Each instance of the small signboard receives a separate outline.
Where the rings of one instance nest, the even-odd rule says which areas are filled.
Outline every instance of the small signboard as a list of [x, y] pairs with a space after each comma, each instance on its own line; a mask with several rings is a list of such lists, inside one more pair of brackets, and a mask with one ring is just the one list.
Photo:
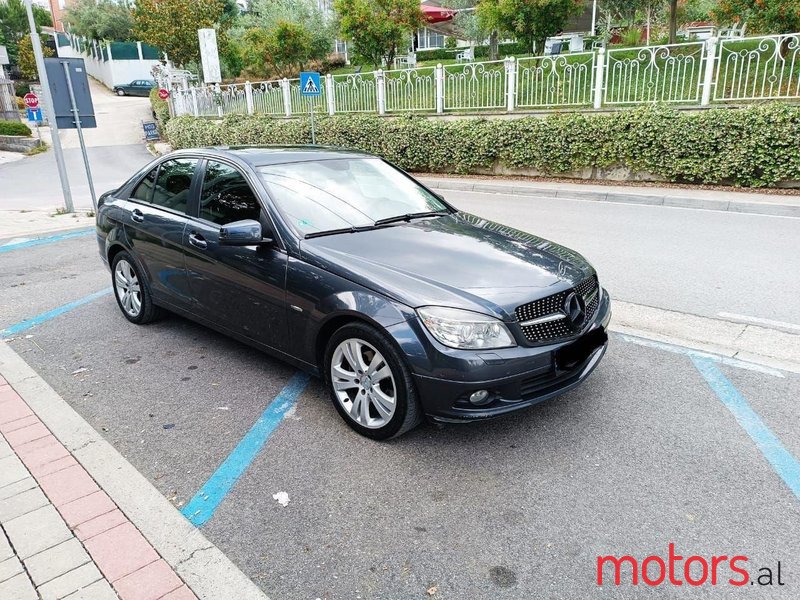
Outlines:
[[216, 31], [212, 28], [206, 29], [198, 29], [198, 34], [200, 51], [200, 55], [203, 72], [203, 79], [206, 84], [213, 83], [219, 83], [222, 81], [217, 43]]
[[41, 108], [26, 108], [27, 118], [29, 122], [39, 123], [43, 121], [42, 110]]
[[312, 97], [316, 97], [322, 94], [320, 75], [318, 72], [300, 72], [300, 90], [302, 96]]
[[170, 94], [169, 90], [163, 88], [159, 89], [158, 94], [159, 98], [163, 100], [167, 100], [169, 98]]
[[155, 141], [160, 140], [160, 135], [157, 126], [156, 122], [144, 122], [142, 124], [146, 141]]
[[24, 95], [23, 100], [25, 104], [28, 109], [34, 109], [38, 108], [39, 104], [39, 99], [37, 95], [31, 92]]

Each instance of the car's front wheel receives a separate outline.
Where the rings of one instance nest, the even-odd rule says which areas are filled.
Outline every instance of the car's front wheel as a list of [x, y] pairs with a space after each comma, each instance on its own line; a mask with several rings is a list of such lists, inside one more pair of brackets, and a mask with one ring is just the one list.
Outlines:
[[122, 89], [117, 89], [116, 92], [117, 95], [120, 96], [125, 96], [126, 94], [126, 92]]
[[385, 334], [366, 324], [357, 323], [345, 326], [335, 332], [328, 343], [325, 355], [326, 380], [335, 408], [350, 427], [364, 436], [379, 440], [399, 436], [417, 425], [421, 419], [421, 412], [411, 373], [402, 357]]
[[144, 324], [157, 319], [161, 314], [161, 310], [153, 302], [149, 286], [142, 274], [140, 269], [128, 252], [122, 251], [115, 255], [112, 264], [112, 284], [116, 300], [124, 316], [130, 321], [137, 324]]

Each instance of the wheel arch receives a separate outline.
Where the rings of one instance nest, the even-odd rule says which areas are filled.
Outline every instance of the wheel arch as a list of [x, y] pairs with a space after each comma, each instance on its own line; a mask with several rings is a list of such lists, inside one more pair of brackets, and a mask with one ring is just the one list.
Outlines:
[[324, 379], [327, 377], [327, 371], [324, 364], [324, 357], [328, 342], [336, 331], [347, 325], [354, 324], [362, 324], [367, 325], [384, 332], [388, 335], [386, 328], [376, 321], [361, 313], [349, 312], [344, 312], [331, 315], [322, 324], [319, 328], [316, 335], [314, 344], [315, 352], [314, 356], [319, 369], [320, 376]]

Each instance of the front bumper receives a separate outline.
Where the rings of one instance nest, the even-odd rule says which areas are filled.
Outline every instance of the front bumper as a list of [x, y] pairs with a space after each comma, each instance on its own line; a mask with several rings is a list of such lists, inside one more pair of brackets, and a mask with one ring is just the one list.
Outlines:
[[[592, 321], [579, 338], [555, 344], [535, 347], [519, 347], [476, 356], [462, 351], [463, 369], [457, 366], [458, 352], [447, 352], [444, 373], [451, 376], [441, 376], [437, 373], [414, 371], [415, 381], [425, 413], [434, 420], [444, 422], [466, 422], [495, 417], [526, 408], [564, 393], [582, 383], [599, 363], [606, 351], [608, 338], [606, 331], [611, 316], [610, 299], [604, 289], [600, 303]], [[481, 407], [469, 403], [469, 395], [478, 390], [489, 390], [490, 400]], [[575, 347], [577, 341], [584, 348], [575, 359], [568, 362], [562, 359], [565, 354]]]

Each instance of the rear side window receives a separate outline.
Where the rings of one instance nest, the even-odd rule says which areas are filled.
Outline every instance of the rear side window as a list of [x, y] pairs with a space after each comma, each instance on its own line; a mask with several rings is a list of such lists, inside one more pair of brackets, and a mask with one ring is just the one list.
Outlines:
[[261, 210], [259, 202], [243, 175], [238, 170], [225, 164], [209, 160], [206, 166], [200, 202], [200, 218], [222, 225], [245, 219], [259, 220]]
[[152, 193], [155, 183], [158, 166], [148, 173], [140, 183], [136, 187], [131, 195], [131, 198], [147, 202], [151, 201]]
[[180, 212], [186, 212], [193, 174], [198, 161], [194, 159], [181, 158], [167, 161], [161, 164], [151, 202], [156, 205]]

